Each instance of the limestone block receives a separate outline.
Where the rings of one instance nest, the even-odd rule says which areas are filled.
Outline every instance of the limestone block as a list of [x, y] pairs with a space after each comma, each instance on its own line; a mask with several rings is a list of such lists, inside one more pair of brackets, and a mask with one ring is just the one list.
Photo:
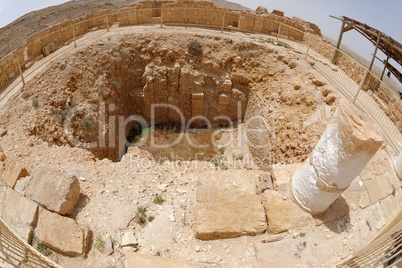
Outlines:
[[390, 177], [386, 174], [384, 174], [380, 176], [376, 176], [376, 180], [378, 185], [380, 186], [379, 190], [381, 193], [381, 199], [382, 199], [392, 194], [395, 189], [390, 180]]
[[231, 100], [231, 96], [229, 94], [225, 94], [223, 93], [219, 95], [219, 110], [225, 110], [227, 109], [229, 105]]
[[12, 189], [7, 187], [1, 214], [1, 217], [7, 225], [9, 225], [18, 236], [27, 242], [31, 239], [33, 231], [34, 226], [36, 225], [37, 219], [38, 205], [34, 202], [22, 196], [18, 193]]
[[13, 189], [18, 179], [28, 176], [29, 174], [26, 169], [19, 164], [14, 162], [10, 162], [6, 164], [5, 170], [2, 175], [2, 178], [7, 185]]
[[257, 7], [256, 12], [257, 15], [267, 14], [268, 12], [267, 8], [262, 6], [258, 6], [260, 7]]
[[42, 48], [42, 53], [44, 57], [48, 56], [49, 55], [55, 51], [55, 48], [54, 43], [51, 43]]
[[222, 93], [231, 93], [232, 89], [232, 81], [230, 80], [225, 80], [222, 86]]
[[327, 128], [320, 140], [308, 159], [304, 163], [302, 167], [297, 171], [293, 177], [292, 186], [292, 192], [295, 199], [305, 210], [313, 214], [320, 214], [327, 210], [330, 205], [348, 188], [353, 179], [357, 177], [375, 154], [380, 147], [383, 141], [378, 129], [372, 122], [367, 115], [351, 104], [344, 100], [340, 100], [338, 106], [333, 123], [328, 124]]
[[26, 190], [29, 183], [29, 181], [33, 178], [30, 176], [26, 176], [26, 177], [19, 179], [15, 185], [14, 190], [23, 196], [25, 196]]
[[194, 93], [193, 92], [191, 102], [192, 114], [193, 118], [195, 116], [203, 115], [204, 105], [204, 93]]
[[370, 198], [371, 204], [373, 204], [377, 202], [381, 199], [382, 199], [383, 195], [378, 184], [376, 179], [372, 179], [372, 180], [365, 181], [364, 184], [366, 188]]
[[[206, 181], [197, 187], [196, 192], [196, 199], [195, 220], [194, 229], [196, 238], [205, 240], [237, 237], [245, 235], [257, 235], [263, 233], [267, 228], [264, 209], [261, 202], [261, 197], [257, 195], [255, 183], [236, 182], [237, 174], [232, 174], [226, 178], [222, 177], [219, 178], [219, 183], [212, 181]], [[243, 187], [236, 187], [233, 185], [238, 185], [243, 183]]]
[[269, 233], [279, 233], [294, 229], [300, 228], [308, 225], [312, 217], [309, 213], [305, 212], [297, 205], [288, 198], [282, 196], [277, 192], [268, 190], [263, 193], [264, 205], [267, 215], [268, 223], [268, 227], [267, 229]]
[[368, 193], [364, 188], [363, 190], [359, 191], [353, 191], [345, 193], [345, 198], [350, 208], [354, 210], [363, 209], [369, 206], [371, 203]]
[[279, 10], [274, 10], [273, 9], [272, 14], [279, 16], [284, 17], [284, 12]]
[[168, 268], [194, 268], [199, 266], [180, 260], [180, 261], [168, 258], [153, 256], [140, 254], [133, 251], [127, 251], [125, 258], [125, 268], [132, 268], [136, 267], [149, 268], [159, 267]]
[[49, 248], [60, 254], [72, 257], [85, 254], [87, 250], [90, 237], [90, 233], [88, 229], [80, 226], [73, 219], [61, 216], [55, 213], [53, 213], [43, 208], [40, 213], [37, 226], [35, 230], [35, 234], [40, 241]]
[[63, 215], [67, 215], [71, 214], [80, 196], [80, 187], [79, 182], [76, 176], [71, 176], [48, 167], [41, 167], [29, 183], [26, 192], [26, 196], [35, 201], [44, 207], [52, 211]]
[[395, 170], [396, 173], [400, 180], [401, 179], [402, 181], [402, 151], [393, 161], [394, 166]]

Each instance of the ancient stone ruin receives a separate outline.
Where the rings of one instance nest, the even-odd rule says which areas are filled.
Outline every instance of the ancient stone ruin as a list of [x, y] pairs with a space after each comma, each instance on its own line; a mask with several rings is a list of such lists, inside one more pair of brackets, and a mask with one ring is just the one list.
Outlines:
[[402, 153], [398, 152], [400, 129], [398, 118], [400, 103], [380, 87], [376, 94], [367, 90], [345, 92], [330, 75], [343, 74], [347, 83], [357, 87], [367, 69], [338, 51], [337, 64], [332, 64], [333, 46], [323, 38], [317, 25], [295, 17], [289, 19], [283, 11], [260, 7], [255, 11], [225, 8], [209, 1], [141, 1], [119, 8], [109, 3], [74, 18], [70, 8], [86, 8], [80, 3], [71, 2], [56, 9], [71, 16], [31, 33], [22, 46], [14, 48], [0, 60], [0, 244], [0, 267], [103, 267], [328, 267], [342, 263], [377, 236], [395, 237], [402, 204]]

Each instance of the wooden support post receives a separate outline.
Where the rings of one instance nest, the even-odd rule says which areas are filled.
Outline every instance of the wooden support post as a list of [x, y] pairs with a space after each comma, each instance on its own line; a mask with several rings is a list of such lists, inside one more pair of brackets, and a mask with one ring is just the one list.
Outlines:
[[377, 41], [376, 45], [371, 62], [364, 75], [363, 79], [362, 79], [358, 89], [353, 99], [353, 100], [354, 105], [360, 92], [363, 89], [369, 74], [371, 70], [375, 60], [379, 45], [381, 38], [381, 32], [378, 32], [377, 35]]
[[309, 41], [306, 53], [305, 54], [305, 59], [306, 61], [309, 53], [310, 47], [311, 46], [310, 39]]
[[222, 21], [221, 28], [221, 32], [222, 34], [224, 30], [225, 18], [226, 13], [223, 11], [222, 10], [223, 15], [222, 13]]
[[338, 39], [337, 45], [335, 51], [333, 55], [332, 62], [334, 64], [336, 64], [337, 56], [339, 48], [340, 50], [341, 43], [343, 36], [344, 31], [346, 22], [344, 19], [342, 22], [342, 24], [340, 32]]
[[106, 19], [106, 24], [107, 30], [109, 33], [109, 17], [107, 14]]
[[17, 62], [17, 63], [21, 79], [21, 80], [23, 84], [24, 87], [25, 85], [25, 80], [23, 74], [21, 65], [20, 60], [18, 57]]
[[369, 70], [370, 72], [372, 68], [375, 60], [376, 58], [377, 53], [379, 45], [381, 38], [381, 32], [378, 32], [377, 40], [375, 49], [373, 55], [369, 68]]
[[381, 82], [383, 79], [383, 77], [385, 73], [387, 66], [390, 56], [388, 56], [386, 60], [384, 60], [383, 64], [384, 62], [384, 66], [380, 79]]
[[160, 23], [160, 28], [163, 28], [163, 11], [161, 7], [161, 9]]
[[74, 23], [72, 27], [73, 29], [73, 37], [75, 49], [77, 47], [76, 40], [76, 36], [75, 25]]
[[277, 40], [279, 40], [279, 37], [281, 29], [282, 23], [280, 23], [279, 26], [277, 36]]

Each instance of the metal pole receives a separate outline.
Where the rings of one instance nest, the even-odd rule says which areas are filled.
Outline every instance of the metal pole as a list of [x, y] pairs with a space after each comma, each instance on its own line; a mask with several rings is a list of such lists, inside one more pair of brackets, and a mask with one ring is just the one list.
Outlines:
[[374, 63], [381, 38], [381, 32], [378, 32], [377, 39], [376, 47], [375, 48], [371, 62], [365, 73], [363, 78], [355, 95], [353, 99], [353, 100], [354, 105], [360, 92], [363, 88], [365, 84], [370, 71]]
[[25, 87], [25, 80], [23, 74], [21, 65], [20, 60], [18, 57], [17, 62], [17, 63], [21, 79], [22, 82]]
[[107, 30], [109, 33], [109, 16], [106, 16], [106, 22]]
[[345, 25], [346, 24], [345, 20], [342, 20], [342, 24], [340, 32], [338, 39], [337, 45], [332, 59], [332, 63], [335, 64], [337, 58], [338, 50], [340, 49], [341, 43], [343, 36]]
[[224, 30], [225, 15], [227, 14], [223, 11], [222, 17], [221, 32], [222, 34]]
[[281, 29], [282, 23], [280, 23], [278, 30], [277, 36], [277, 40], [279, 40], [279, 37]]
[[76, 37], [75, 24], [73, 24], [73, 37], [75, 49], [77, 46], [76, 41]]

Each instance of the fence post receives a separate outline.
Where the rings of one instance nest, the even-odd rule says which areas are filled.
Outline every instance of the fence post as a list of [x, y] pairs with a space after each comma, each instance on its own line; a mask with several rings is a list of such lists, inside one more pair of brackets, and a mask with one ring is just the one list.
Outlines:
[[340, 49], [340, 47], [344, 31], [345, 31], [345, 27], [346, 21], [343, 19], [341, 28], [337, 43], [336, 49], [335, 49], [332, 60], [330, 61], [334, 64], [336, 64], [337, 55], [338, 53], [338, 49]]
[[109, 33], [109, 17], [107, 14], [106, 19], [106, 24], [107, 30]]
[[311, 44], [311, 40], [309, 39], [308, 45], [305, 55], [305, 60], [307, 60], [307, 56], [308, 57]]
[[77, 47], [76, 40], [76, 36], [75, 25], [74, 23], [72, 27], [73, 29], [73, 37], [75, 49]]
[[352, 102], [354, 105], [356, 101], [360, 92], [363, 88], [365, 83], [368, 76], [369, 71], [368, 68], [365, 71], [365, 73], [362, 79], [355, 95]]
[[160, 24], [160, 28], [163, 28], [163, 10], [161, 7], [161, 11], [160, 22], [161, 20]]
[[282, 23], [280, 23], [278, 30], [277, 36], [277, 40], [279, 40], [279, 37], [281, 29]]
[[23, 74], [21, 65], [20, 60], [20, 58], [18, 58], [17, 61], [17, 63], [21, 79], [21, 80], [23, 84], [24, 87], [25, 85], [25, 80]]
[[356, 101], [359, 94], [360, 90], [362, 90], [365, 84], [372, 67], [374, 63], [377, 52], [381, 38], [381, 32], [378, 32], [377, 35], [377, 41], [376, 45], [371, 62], [368, 68], [367, 67], [363, 78], [360, 84], [356, 94], [355, 95], [353, 100], [353, 104], [355, 104]]
[[225, 17], [226, 13], [223, 11], [222, 10], [223, 15], [222, 13], [222, 20], [221, 29], [221, 33], [223, 33], [224, 29]]

